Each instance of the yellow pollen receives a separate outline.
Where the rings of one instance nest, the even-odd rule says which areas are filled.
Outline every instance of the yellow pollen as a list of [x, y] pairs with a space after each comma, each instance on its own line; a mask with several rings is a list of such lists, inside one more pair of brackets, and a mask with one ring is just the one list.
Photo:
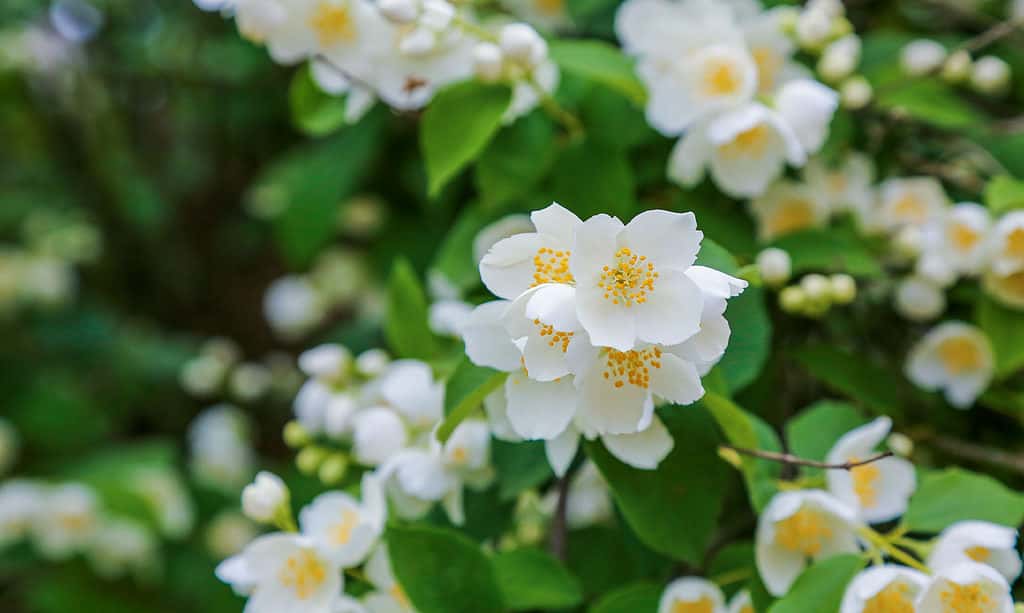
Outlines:
[[783, 201], [765, 222], [767, 233], [771, 236], [779, 236], [814, 226], [815, 218], [812, 203], [799, 198]]
[[828, 187], [834, 192], [842, 192], [846, 190], [848, 185], [847, 177], [841, 172], [833, 172], [828, 175], [827, 180]]
[[535, 7], [540, 13], [551, 16], [552, 15], [559, 15], [564, 12], [565, 4], [565, 0], [535, 0]]
[[612, 383], [615, 388], [621, 388], [628, 384], [644, 389], [648, 389], [650, 384], [650, 369], [661, 369], [662, 350], [656, 346], [640, 350], [631, 350], [624, 352], [608, 348], [605, 358], [605, 369], [602, 376]]
[[727, 159], [735, 159], [741, 157], [759, 158], [763, 156], [773, 134], [769, 127], [762, 123], [754, 126], [736, 135], [733, 140], [718, 147], [718, 152]]
[[913, 193], [908, 192], [902, 195], [895, 203], [892, 208], [893, 213], [900, 221], [918, 224], [922, 223], [926, 221], [927, 213], [927, 209], [920, 199]]
[[783, 63], [782, 58], [770, 48], [766, 47], [760, 47], [752, 49], [752, 54], [758, 73], [758, 89], [760, 93], [765, 93], [774, 90], [778, 75]]
[[648, 294], [654, 290], [655, 281], [659, 276], [653, 264], [644, 256], [633, 253], [628, 247], [622, 247], [615, 254], [615, 261], [613, 265], [603, 267], [598, 285], [603, 291], [604, 298], [611, 301], [615, 304], [630, 307], [635, 303], [642, 304], [646, 302]]
[[960, 374], [982, 367], [982, 356], [977, 344], [966, 338], [954, 337], [942, 341], [937, 348], [938, 355], [947, 370], [954, 375]]
[[396, 600], [403, 609], [411, 609], [411, 603], [408, 598], [403, 589], [398, 583], [394, 583], [389, 590], [390, 595]]
[[981, 546], [975, 546], [969, 548], [965, 551], [966, 555], [976, 562], [985, 563], [991, 558], [991, 552], [988, 548]]
[[309, 598], [326, 579], [326, 570], [323, 564], [315, 554], [306, 549], [288, 558], [278, 577], [283, 586], [293, 589], [297, 597], [301, 600]]
[[351, 42], [355, 37], [354, 23], [347, 6], [335, 5], [328, 1], [321, 1], [310, 19], [309, 24], [316, 34], [321, 46], [330, 46], [342, 42]]
[[539, 336], [547, 338], [549, 347], [559, 347], [563, 353], [567, 352], [568, 347], [574, 335], [574, 332], [556, 331], [552, 325], [545, 324], [538, 319], [534, 319], [533, 323], [539, 328]]
[[332, 540], [337, 544], [342, 545], [346, 544], [350, 541], [353, 530], [359, 524], [359, 514], [351, 509], [346, 509], [342, 514], [341, 521], [332, 528], [331, 533]]
[[725, 96], [737, 93], [742, 84], [741, 78], [736, 68], [726, 60], [719, 60], [715, 61], [711, 61], [704, 72], [704, 90], [706, 95], [711, 96]]
[[533, 259], [535, 271], [533, 276], [534, 280], [532, 287], [547, 283], [561, 283], [570, 284], [574, 283], [574, 279], [569, 270], [569, 261], [571, 253], [569, 250], [557, 250], [542, 246], [537, 252]]
[[755, 613], [753, 606], [748, 604], [741, 607], [739, 613]]
[[452, 454], [452, 458], [455, 463], [460, 464], [464, 463], [468, 458], [468, 454], [465, 448], [460, 446], [454, 448]]
[[893, 583], [886, 587], [865, 603], [862, 613], [914, 613], [914, 606], [912, 596], [907, 585], [902, 583]]
[[1006, 255], [1016, 258], [1024, 258], [1024, 228], [1016, 228], [1009, 233], [1006, 238], [1006, 244], [1005, 251]]
[[974, 248], [980, 241], [981, 235], [973, 229], [963, 224], [957, 224], [948, 230], [948, 237], [950, 242], [958, 249], [962, 251], [966, 251]]
[[696, 601], [675, 600], [671, 609], [671, 613], [713, 613], [714, 609], [714, 603], [708, 596], [704, 596]]
[[[854, 491], [863, 507], [868, 508], [876, 507], [878, 494], [877, 489], [878, 482], [881, 476], [881, 471], [876, 462], [855, 467], [850, 471], [853, 482]], [[860, 458], [851, 457], [850, 462], [858, 462]]]
[[59, 522], [66, 531], [73, 532], [83, 532], [92, 526], [92, 516], [82, 513], [76, 513], [74, 514], [64, 514], [59, 517]]
[[812, 510], [804, 508], [791, 516], [776, 523], [776, 543], [785, 549], [809, 556], [814, 556], [820, 552], [825, 541], [832, 537], [832, 531], [825, 523], [820, 514]]
[[974, 584], [965, 586], [949, 582], [949, 588], [942, 591], [940, 595], [943, 605], [942, 613], [985, 613], [991, 610], [993, 604], [992, 600], [983, 590], [980, 586]]

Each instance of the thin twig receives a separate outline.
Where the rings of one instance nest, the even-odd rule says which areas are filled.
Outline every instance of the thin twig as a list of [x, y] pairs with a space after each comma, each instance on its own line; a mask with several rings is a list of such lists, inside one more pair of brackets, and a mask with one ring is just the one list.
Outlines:
[[564, 562], [567, 554], [567, 506], [571, 476], [571, 471], [567, 471], [558, 482], [558, 493], [557, 504], [549, 535], [549, 552], [557, 559]]
[[740, 454], [790, 465], [802, 466], [830, 470], [849, 470], [893, 456], [893, 452], [887, 451], [863, 460], [849, 461], [842, 463], [830, 463], [802, 458], [791, 454], [743, 448], [725, 444], [720, 447]]
[[933, 435], [922, 439], [922, 442], [950, 454], [967, 460], [999, 467], [1024, 475], [1024, 454], [1009, 452], [981, 445], [942, 435]]

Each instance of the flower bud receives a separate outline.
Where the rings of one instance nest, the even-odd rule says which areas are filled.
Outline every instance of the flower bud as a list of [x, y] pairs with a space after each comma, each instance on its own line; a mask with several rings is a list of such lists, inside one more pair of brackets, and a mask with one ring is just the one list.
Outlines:
[[792, 270], [792, 263], [788, 252], [775, 247], [762, 250], [758, 255], [756, 259], [756, 264], [759, 270], [763, 282], [771, 286], [776, 286], [784, 284], [791, 278]]
[[455, 10], [453, 5], [445, 0], [425, 0], [423, 4], [423, 13], [421, 17], [421, 25], [436, 32], [440, 32], [446, 29], [451, 23], [455, 15]]
[[306, 351], [301, 354], [298, 359], [299, 368], [308, 376], [331, 380], [341, 378], [348, 369], [352, 362], [351, 352], [341, 344], [323, 344]]
[[367, 350], [359, 354], [356, 360], [355, 366], [358, 373], [366, 377], [374, 377], [380, 375], [388, 366], [390, 359], [386, 351], [382, 349], [377, 348]]
[[823, 275], [814, 273], [805, 276], [800, 280], [800, 285], [809, 301], [815, 303], [827, 303], [831, 301], [831, 292], [832, 288], [828, 278]]
[[825, 11], [811, 10], [805, 10], [797, 20], [795, 31], [797, 41], [802, 48], [813, 51], [821, 48], [827, 41], [832, 31], [832, 18]]
[[486, 83], [492, 83], [501, 79], [504, 65], [504, 58], [500, 47], [492, 43], [484, 42], [476, 45], [473, 51], [473, 63], [475, 73], [480, 80]]
[[289, 492], [283, 481], [275, 474], [265, 471], [260, 471], [257, 475], [253, 483], [246, 486], [242, 493], [242, 507], [246, 516], [255, 521], [265, 523], [273, 522], [283, 508], [288, 504]]
[[920, 254], [923, 242], [923, 237], [921, 229], [915, 226], [904, 226], [895, 237], [893, 245], [897, 253], [906, 258], [915, 258]]
[[946, 304], [945, 294], [941, 289], [923, 279], [916, 277], [909, 277], [902, 281], [896, 289], [895, 298], [895, 308], [900, 315], [909, 320], [921, 322], [935, 319], [945, 310]]
[[970, 75], [973, 66], [970, 54], [964, 50], [960, 50], [950, 55], [943, 65], [941, 76], [947, 82], [953, 84], [963, 83]]
[[971, 87], [976, 91], [983, 94], [994, 95], [1003, 93], [1009, 84], [1010, 76], [1010, 66], [1003, 60], [994, 56], [985, 56], [980, 58], [974, 63], [970, 78]]
[[313, 445], [310, 445], [300, 450], [296, 457], [296, 466], [303, 474], [311, 475], [315, 473], [327, 456], [327, 452], [324, 448]]
[[377, 5], [379, 12], [387, 19], [393, 23], [400, 25], [411, 23], [417, 18], [419, 10], [419, 4], [414, 0], [378, 0]]
[[903, 71], [907, 74], [913, 76], [923, 76], [936, 70], [942, 65], [946, 58], [946, 49], [936, 41], [928, 39], [918, 39], [906, 45], [902, 50], [900, 60]]
[[873, 97], [873, 89], [867, 79], [860, 75], [848, 78], [840, 87], [840, 97], [844, 108], [851, 110], [858, 110], [863, 108], [869, 104]]
[[902, 433], [895, 432], [890, 434], [887, 440], [887, 445], [891, 451], [900, 456], [904, 457], [908, 457], [912, 455], [914, 448], [914, 441]]
[[842, 305], [851, 303], [856, 298], [857, 290], [856, 280], [851, 276], [847, 274], [836, 274], [831, 276], [829, 280], [831, 285], [831, 298], [834, 303]]
[[830, 44], [824, 51], [817, 65], [817, 70], [827, 82], [838, 82], [851, 75], [859, 63], [861, 52], [861, 40], [855, 35], [847, 35]]
[[806, 295], [802, 288], [798, 286], [790, 286], [783, 289], [779, 294], [779, 303], [780, 307], [784, 312], [792, 314], [801, 312], [807, 301]]
[[307, 429], [297, 421], [293, 420], [288, 422], [285, 426], [283, 432], [283, 438], [286, 445], [292, 448], [300, 448], [310, 443], [312, 439]]
[[357, 403], [354, 397], [349, 394], [340, 393], [333, 395], [327, 405], [325, 413], [325, 423], [324, 430], [327, 435], [334, 438], [339, 438], [350, 432], [352, 417], [355, 413], [358, 407]]
[[547, 45], [534, 28], [524, 23], [514, 23], [504, 26], [501, 30], [499, 38], [501, 51], [511, 59], [529, 65], [535, 65], [544, 59], [547, 53]]
[[334, 485], [340, 482], [344, 477], [347, 471], [349, 463], [347, 456], [342, 453], [333, 453], [328, 456], [319, 467], [318, 474], [319, 479], [326, 485]]

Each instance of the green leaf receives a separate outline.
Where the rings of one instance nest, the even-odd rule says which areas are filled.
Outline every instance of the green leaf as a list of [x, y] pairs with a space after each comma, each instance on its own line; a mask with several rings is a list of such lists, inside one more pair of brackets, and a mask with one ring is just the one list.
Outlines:
[[433, 261], [432, 268], [444, 274], [445, 278], [459, 289], [465, 291], [480, 285], [480, 274], [474, 258], [474, 241], [478, 233], [487, 224], [487, 217], [477, 205], [472, 205], [462, 212], [445, 237]]
[[618, 48], [606, 42], [594, 40], [557, 40], [550, 43], [550, 56], [562, 69], [606, 86], [619, 92], [636, 104], [641, 105], [646, 101], [646, 90], [635, 74], [633, 61]]
[[700, 250], [698, 254], [695, 264], [710, 267], [728, 274], [735, 274], [738, 270], [738, 265], [736, 259], [729, 251], [713, 240], [705, 237], [701, 242]]
[[503, 384], [509, 374], [488, 368], [477, 366], [464, 357], [447, 383], [445, 393], [445, 419], [436, 432], [438, 440], [445, 442], [459, 424], [481, 405], [486, 396]]
[[313, 80], [310, 66], [306, 65], [294, 74], [289, 89], [289, 98], [292, 120], [298, 128], [307, 134], [314, 137], [323, 136], [335, 131], [345, 123], [346, 101], [344, 97], [330, 95], [322, 90]]
[[772, 327], [765, 302], [767, 293], [759, 287], [748, 286], [740, 296], [729, 300], [725, 315], [732, 331], [726, 351], [718, 365], [731, 392], [735, 393], [750, 385], [760, 374], [769, 356], [771, 341]]
[[912, 79], [902, 83], [895, 83], [888, 87], [879, 87], [875, 101], [880, 108], [898, 109], [919, 120], [942, 128], [953, 129], [963, 128], [983, 123], [986, 116], [956, 93], [951, 87], [935, 78], [930, 78]]
[[387, 532], [388, 549], [394, 574], [416, 610], [422, 613], [500, 613], [504, 608], [492, 563], [476, 544], [455, 530], [423, 526], [401, 526], [391, 525]]
[[531, 441], [512, 443], [494, 439], [492, 443], [492, 460], [498, 476], [500, 499], [504, 501], [515, 499], [521, 492], [539, 486], [549, 480], [553, 474], [547, 459], [544, 441]]
[[498, 133], [480, 157], [475, 167], [475, 180], [483, 201], [490, 208], [523, 196], [530, 191], [546, 173], [553, 163], [557, 151], [554, 140], [555, 130], [550, 120], [538, 110], [522, 118]]
[[502, 117], [511, 102], [511, 91], [507, 86], [483, 84], [475, 79], [452, 85], [438, 92], [423, 115], [420, 131], [420, 144], [426, 167], [428, 179], [428, 194], [432, 197], [437, 196], [442, 188], [483, 151], [500, 127]]
[[984, 196], [984, 202], [994, 215], [1000, 215], [1015, 209], [1024, 209], [1024, 182], [1007, 175], [1003, 175], [992, 178], [986, 186]]
[[769, 609], [767, 613], [837, 613], [839, 606], [848, 584], [865, 564], [859, 555], [849, 554], [832, 557], [811, 566], [801, 574], [785, 596], [779, 600]]
[[507, 608], [514, 611], [536, 609], [545, 610], [562, 609], [577, 606], [583, 599], [582, 589], [579, 582], [563, 565], [550, 555], [538, 549], [526, 548], [500, 553], [494, 557], [493, 562], [497, 581]]
[[[769, 426], [745, 411], [726, 397], [709, 391], [701, 401], [715, 419], [729, 443], [737, 447], [754, 450], [779, 451], [781, 447], [776, 436]], [[775, 483], [781, 471], [778, 463], [747, 456], [741, 456], [743, 471], [752, 505], [755, 511], [760, 511], [777, 491]]]
[[281, 212], [274, 220], [274, 233], [277, 244], [291, 265], [296, 268], [304, 268], [336, 232], [336, 221], [343, 199], [354, 191], [359, 180], [373, 159], [383, 123], [382, 113], [370, 113], [361, 121], [323, 142], [294, 151], [277, 160], [255, 183], [248, 196], [250, 200], [268, 202], [274, 208], [280, 208]]
[[587, 613], [656, 613], [663, 590], [663, 586], [647, 583], [636, 583], [616, 589], [604, 596], [589, 609]]
[[805, 409], [787, 423], [785, 428], [787, 442], [793, 453], [800, 457], [820, 461], [824, 461], [828, 453], [841, 436], [853, 429], [865, 424], [867, 420], [851, 405], [839, 401], [822, 400]]
[[599, 213], [605, 213], [627, 219], [631, 217], [635, 208], [634, 193], [635, 188], [633, 172], [625, 152], [585, 141], [566, 148], [552, 170], [552, 193], [545, 199], [559, 202], [584, 219]]
[[429, 359], [438, 353], [438, 341], [429, 327], [427, 298], [416, 274], [406, 259], [398, 258], [394, 262], [389, 281], [387, 314], [384, 326], [384, 330], [390, 347], [397, 356], [406, 358]]
[[912, 498], [902, 521], [913, 531], [937, 533], [953, 523], [965, 520], [983, 520], [1017, 528], [1024, 520], [1024, 495], [1009, 489], [991, 477], [956, 468], [942, 471], [934, 471], [926, 473]]
[[882, 414], [895, 415], [901, 412], [901, 397], [899, 391], [903, 383], [899, 376], [891, 370], [878, 366], [862, 357], [838, 348], [822, 345], [815, 345], [796, 350], [796, 357], [809, 372], [835, 390], [861, 402], [874, 411]]
[[673, 450], [655, 470], [639, 470], [626, 465], [613, 457], [597, 442], [587, 443], [587, 452], [608, 482], [616, 502], [633, 531], [651, 549], [677, 559], [695, 563], [701, 560], [711, 537], [721, 507], [727, 474], [726, 465], [717, 456], [718, 436], [712, 419], [703, 407], [696, 405], [686, 407], [672, 406], [660, 412], [676, 443]]
[[825, 230], [813, 229], [787, 234], [771, 244], [786, 251], [790, 255], [794, 273], [813, 271], [846, 272], [855, 276], [874, 277], [881, 275], [882, 270], [868, 244], [849, 227], [838, 227]]
[[999, 304], [989, 297], [983, 296], [978, 300], [976, 317], [980, 328], [984, 331], [992, 345], [996, 360], [996, 376], [1000, 378], [1012, 375], [1024, 367], [1024, 318], [1019, 311], [1010, 309]]

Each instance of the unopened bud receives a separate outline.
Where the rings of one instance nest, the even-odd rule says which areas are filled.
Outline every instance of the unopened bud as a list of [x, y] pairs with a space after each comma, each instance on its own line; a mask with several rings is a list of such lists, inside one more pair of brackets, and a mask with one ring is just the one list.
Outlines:
[[791, 278], [792, 270], [792, 262], [788, 252], [781, 249], [772, 247], [765, 249], [759, 253], [756, 259], [756, 263], [760, 272], [761, 278], [765, 284], [772, 286], [776, 286], [784, 284]]
[[1010, 76], [1010, 66], [1003, 60], [994, 56], [985, 56], [975, 61], [970, 78], [971, 87], [977, 92], [990, 95], [995, 95], [1003, 93], [1009, 84]]
[[790, 286], [783, 289], [779, 294], [779, 304], [781, 309], [786, 313], [795, 314], [802, 311], [807, 301], [806, 293], [798, 286]]
[[858, 75], [850, 78], [843, 82], [840, 88], [840, 96], [843, 107], [850, 110], [860, 110], [869, 104], [874, 96], [873, 88], [865, 77]]
[[895, 432], [890, 434], [887, 440], [887, 444], [890, 450], [896, 454], [903, 457], [908, 457], [912, 455], [914, 448], [914, 441], [902, 433]]
[[399, 25], [411, 23], [417, 18], [419, 10], [419, 4], [414, 0], [378, 0], [377, 6], [380, 13], [391, 22]]
[[347, 471], [349, 464], [347, 456], [342, 453], [331, 453], [323, 462], [320, 466], [318, 472], [319, 479], [326, 485], [335, 485], [343, 479]]
[[260, 471], [252, 483], [246, 486], [242, 493], [242, 507], [246, 516], [255, 521], [265, 523], [273, 522], [281, 512], [282, 508], [287, 506], [289, 499], [289, 494], [286, 484], [276, 475], [266, 471]]
[[834, 303], [842, 305], [849, 304], [856, 298], [857, 290], [856, 282], [853, 277], [847, 274], [835, 274], [829, 279], [831, 286], [831, 298]]
[[485, 42], [475, 45], [473, 52], [473, 63], [475, 73], [480, 80], [487, 83], [495, 82], [501, 79], [504, 65], [504, 57], [501, 48], [492, 43]]
[[295, 449], [303, 447], [311, 442], [312, 438], [308, 430], [297, 421], [293, 420], [288, 422], [285, 426], [283, 432], [283, 438], [286, 445]]
[[300, 450], [296, 457], [296, 465], [301, 472], [308, 475], [316, 473], [320, 466], [326, 458], [328, 451], [321, 447], [311, 445]]
[[943, 66], [941, 75], [944, 80], [949, 83], [954, 84], [962, 83], [970, 76], [972, 69], [972, 60], [970, 55], [966, 50], [961, 50], [950, 55]]

